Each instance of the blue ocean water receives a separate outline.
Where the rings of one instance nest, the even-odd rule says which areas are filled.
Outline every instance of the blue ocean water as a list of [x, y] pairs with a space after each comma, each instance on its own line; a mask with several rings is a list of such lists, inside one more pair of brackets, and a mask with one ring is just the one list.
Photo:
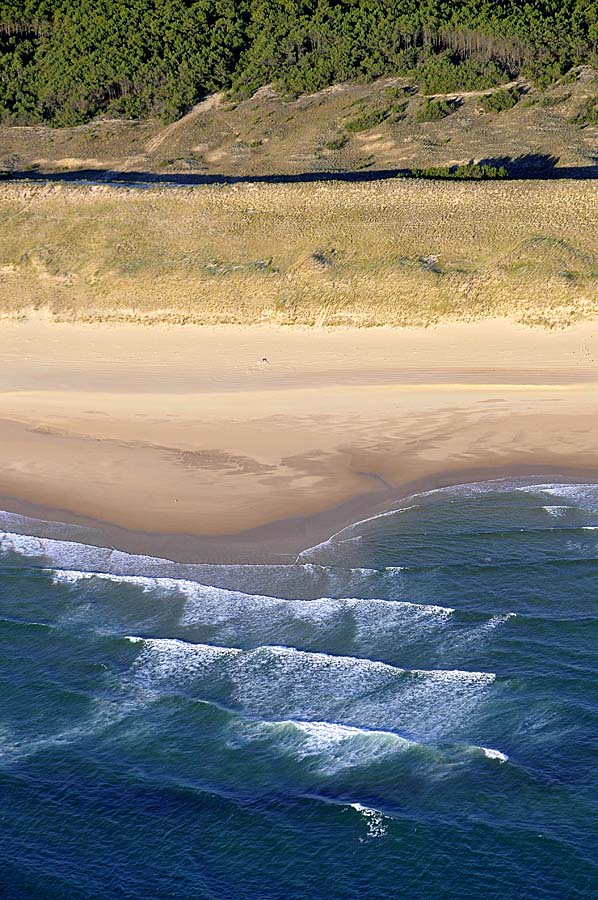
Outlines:
[[598, 485], [500, 482], [461, 486], [414, 496], [379, 516], [349, 527], [286, 566], [183, 565], [35, 535], [36, 523], [5, 514], [0, 537], [0, 779], [1, 791], [0, 896], [18, 900], [138, 898], [142, 900], [347, 900], [515, 898], [563, 900], [598, 897]]

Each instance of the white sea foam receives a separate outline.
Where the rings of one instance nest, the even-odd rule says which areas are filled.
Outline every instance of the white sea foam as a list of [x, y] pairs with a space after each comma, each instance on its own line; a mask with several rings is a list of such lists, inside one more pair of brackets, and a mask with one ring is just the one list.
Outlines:
[[[327, 549], [334, 548], [335, 544], [345, 543], [356, 538], [350, 536], [353, 530], [367, 523], [376, 521], [380, 519], [397, 516], [413, 509], [417, 508], [417, 505], [410, 505], [391, 509], [360, 520], [345, 527], [332, 535], [324, 541], [303, 550], [297, 557], [297, 562], [303, 561], [307, 557], [308, 559], [322, 549]], [[341, 538], [342, 535], [347, 535], [347, 538]], [[358, 534], [357, 538], [363, 537]]]
[[28, 535], [10, 531], [0, 531], [0, 553], [13, 554], [25, 560], [28, 565], [55, 570], [68, 571], [68, 575], [60, 576], [62, 583], [82, 581], [93, 575], [140, 578], [159, 578], [195, 582], [220, 588], [267, 596], [271, 585], [276, 584], [277, 590], [285, 595], [337, 596], [341, 593], [357, 596], [371, 594], [374, 582], [383, 596], [389, 593], [396, 595], [397, 579], [402, 570], [393, 566], [380, 569], [361, 567], [348, 568], [322, 565], [311, 562], [283, 564], [240, 564], [178, 563], [164, 558], [130, 554], [112, 549], [74, 541]]
[[495, 627], [517, 617], [517, 614], [513, 612], [508, 612], [508, 613], [496, 615], [491, 618], [489, 624]]
[[558, 489], [562, 487], [574, 489], [580, 487], [594, 490], [594, 496], [598, 499], [598, 485], [530, 485], [526, 479], [520, 478], [503, 478], [476, 482], [469, 482], [436, 488], [414, 493], [398, 502], [403, 503], [407, 500], [407, 505], [396, 506], [390, 509], [358, 521], [342, 529], [324, 541], [306, 549], [299, 554], [298, 560], [311, 555], [321, 549], [328, 548], [338, 542], [340, 536], [370, 522], [404, 513], [421, 506], [421, 502], [417, 502], [436, 495], [453, 496], [460, 498], [468, 498], [495, 492], [506, 492], [514, 490], [533, 492], [545, 488], [555, 488], [554, 493], [559, 493]]
[[165, 582], [165, 587], [169, 579], [154, 579], [143, 576], [123, 575], [119, 575], [102, 572], [85, 571], [65, 569], [51, 569], [50, 572], [53, 584], [74, 585], [84, 582], [88, 582], [95, 579], [117, 583], [121, 583], [130, 584], [138, 586], [144, 590], [150, 590], [156, 581], [161, 580]]
[[[162, 683], [170, 679], [182, 687], [190, 680], [196, 679], [203, 675], [215, 675], [214, 664], [228, 657], [234, 656], [243, 652], [235, 648], [220, 647], [204, 644], [193, 644], [175, 639], [159, 638], [142, 639], [143, 648], [132, 669], [133, 676], [147, 688], [158, 694]], [[138, 636], [127, 636], [128, 641], [139, 642]]]
[[291, 725], [313, 739], [315, 750], [327, 750], [332, 746], [347, 740], [358, 739], [376, 740], [381, 739], [403, 747], [416, 746], [415, 742], [392, 732], [366, 729], [329, 722], [323, 722], [288, 720], [283, 720], [276, 724]]
[[389, 731], [372, 730], [323, 721], [306, 721], [285, 719], [276, 721], [266, 720], [246, 720], [234, 723], [234, 742], [243, 744], [265, 736], [278, 753], [287, 754], [307, 764], [311, 770], [315, 770], [321, 775], [333, 777], [348, 769], [369, 765], [380, 760], [392, 757], [419, 746], [416, 742]]
[[403, 641], [420, 640], [432, 632], [444, 629], [455, 610], [434, 605], [420, 605], [407, 602], [352, 598], [320, 598], [313, 600], [290, 600], [222, 591], [218, 589], [195, 586], [189, 590], [180, 623], [189, 627], [207, 625], [217, 626], [219, 639], [233, 641], [240, 631], [249, 640], [262, 640], [292, 641], [297, 629], [306, 626], [311, 630], [302, 632], [304, 640], [321, 640], [326, 633], [344, 625], [352, 630], [352, 645], [371, 652], [373, 648], [398, 637]]
[[[162, 653], [178, 655], [182, 654], [209, 658], [230, 655], [235, 657], [240, 656], [254, 661], [268, 655], [272, 661], [283, 661], [296, 660], [304, 664], [318, 664], [328, 671], [343, 671], [356, 667], [368, 672], [384, 673], [390, 675], [408, 675], [415, 678], [430, 679], [448, 683], [478, 683], [491, 684], [496, 678], [494, 673], [477, 672], [465, 670], [449, 670], [403, 669], [382, 662], [361, 658], [317, 652], [310, 652], [286, 646], [269, 645], [249, 650], [183, 641], [178, 639], [162, 638], [140, 638], [147, 647]], [[127, 636], [128, 641], [140, 640], [135, 636]]]
[[[390, 819], [378, 810], [365, 806], [359, 803], [352, 803], [348, 806], [359, 813], [367, 823], [367, 839], [378, 838], [382, 837], [387, 833], [388, 825]], [[360, 841], [364, 840], [362, 837]]]
[[598, 484], [587, 483], [583, 484], [559, 483], [544, 483], [546, 484], [524, 485], [517, 488], [520, 492], [553, 496], [568, 501], [569, 508], [578, 508], [591, 511], [598, 510]]
[[[0, 533], [0, 551], [7, 553], [11, 552], [26, 557], [39, 557], [44, 555], [43, 548], [43, 539], [23, 534], [7, 532]], [[62, 542], [52, 542], [55, 543], [64, 543]]]
[[20, 532], [32, 526], [41, 524], [46, 525], [51, 524], [44, 520], [36, 520], [29, 517], [7, 511], [0, 510], [0, 528], [8, 530], [9, 532], [18, 531]]
[[466, 639], [466, 643], [479, 646], [484, 642], [492, 637], [492, 633], [495, 629], [517, 617], [517, 613], [510, 612], [506, 613], [500, 613], [496, 616], [492, 616], [487, 622], [483, 622], [471, 629]]
[[509, 757], [505, 754], [498, 750], [484, 747], [479, 747], [483, 752], [485, 757], [492, 760], [496, 760], [500, 762], [500, 763], [504, 763], [508, 761]]
[[113, 564], [120, 559], [127, 560], [135, 560], [142, 564], [144, 557], [132, 557], [127, 554], [107, 548], [76, 542], [9, 532], [0, 532], [0, 552], [15, 554], [28, 560], [37, 560], [40, 564], [62, 568], [70, 568], [75, 561], [78, 568], [85, 572], [97, 569], [108, 572]]
[[561, 517], [565, 515], [566, 511], [572, 508], [572, 507], [565, 505], [544, 505], [540, 507], [550, 515], [554, 517]]
[[147, 640], [132, 672], [148, 689], [192, 692], [199, 699], [216, 694], [226, 705], [262, 719], [289, 719], [307, 721], [328, 721], [375, 730], [397, 731], [427, 739], [445, 736], [469, 720], [473, 711], [495, 680], [495, 674], [454, 670], [405, 670], [367, 659], [310, 652], [282, 646], [264, 646], [248, 651], [161, 639]]
[[[455, 609], [449, 607], [376, 599], [322, 597], [312, 600], [294, 600], [229, 590], [182, 579], [121, 576], [103, 573], [88, 573], [65, 570], [54, 570], [50, 572], [55, 583], [74, 585], [96, 581], [130, 585], [138, 588], [144, 593], [155, 593], [163, 598], [181, 597], [184, 601], [179, 623], [186, 628], [205, 627], [215, 628], [212, 639], [217, 635], [219, 643], [234, 642], [239, 633], [243, 634], [246, 642], [269, 642], [273, 637], [278, 642], [293, 643], [293, 636], [301, 626], [313, 626], [312, 638], [320, 643], [325, 632], [343, 625], [352, 629], [354, 646], [365, 650], [400, 637], [403, 642], [423, 639], [432, 632], [444, 629]], [[309, 632], [303, 639], [309, 640]]]
[[53, 582], [57, 584], [75, 585], [93, 581], [104, 581], [116, 584], [122, 584], [134, 586], [146, 593], [157, 591], [163, 594], [175, 592], [191, 597], [203, 590], [216, 592], [224, 596], [229, 592], [225, 589], [213, 588], [191, 580], [156, 576], [115, 574], [108, 572], [101, 572], [60, 569], [49, 570]]
[[137, 586], [145, 593], [155, 591], [161, 593], [178, 592], [188, 599], [180, 624], [194, 624], [203, 619], [204, 611], [216, 613], [224, 620], [228, 618], [227, 604], [235, 604], [235, 612], [248, 608], [252, 605], [261, 612], [273, 613], [274, 606], [300, 617], [314, 618], [328, 606], [334, 614], [340, 609], [369, 609], [381, 614], [391, 611], [409, 614], [417, 618], [438, 617], [445, 619], [455, 612], [454, 608], [431, 604], [422, 604], [373, 598], [339, 598], [323, 597], [310, 600], [292, 600], [265, 594], [254, 594], [217, 587], [183, 579], [129, 575], [118, 575], [100, 572], [85, 572], [73, 570], [49, 570], [54, 583], [71, 585], [96, 580]]

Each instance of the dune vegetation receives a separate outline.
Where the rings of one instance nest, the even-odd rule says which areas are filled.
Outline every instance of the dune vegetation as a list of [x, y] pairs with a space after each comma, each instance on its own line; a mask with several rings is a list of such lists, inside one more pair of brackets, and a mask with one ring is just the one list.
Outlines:
[[371, 80], [387, 74], [413, 77], [425, 93], [483, 89], [520, 76], [542, 85], [552, 84], [576, 65], [597, 63], [598, 27], [594, 0], [566, 0], [557, 4], [540, 0], [505, 4], [499, 0], [419, 3], [408, 0], [170, 0], [158, 3], [130, 0], [125, 4], [109, 0], [0, 0], [0, 120], [20, 124], [52, 123], [57, 126], [74, 126], [102, 114], [137, 118], [155, 114], [168, 121], [177, 119], [209, 92], [223, 89], [244, 97], [272, 81], [286, 94], [313, 92], [344, 80]]
[[0, 186], [0, 316], [14, 318], [42, 315], [64, 321], [168, 323], [275, 323], [305, 325], [428, 325], [444, 320], [462, 320], [508, 315], [532, 324], [558, 326], [598, 315], [598, 231], [595, 227], [598, 187], [593, 181], [440, 181], [397, 179], [391, 182], [213, 186], [184, 189], [53, 186], [7, 183]]

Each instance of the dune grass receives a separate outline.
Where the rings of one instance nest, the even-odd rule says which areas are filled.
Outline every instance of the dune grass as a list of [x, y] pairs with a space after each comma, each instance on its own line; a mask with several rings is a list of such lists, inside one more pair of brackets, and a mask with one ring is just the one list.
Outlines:
[[300, 325], [425, 326], [444, 320], [464, 320], [507, 315], [528, 323], [556, 327], [598, 315], [598, 231], [595, 227], [598, 188], [594, 182], [435, 182], [401, 180], [358, 184], [212, 186], [177, 190], [0, 184], [0, 316], [13, 318], [42, 313], [63, 321], [166, 323], [275, 323]]

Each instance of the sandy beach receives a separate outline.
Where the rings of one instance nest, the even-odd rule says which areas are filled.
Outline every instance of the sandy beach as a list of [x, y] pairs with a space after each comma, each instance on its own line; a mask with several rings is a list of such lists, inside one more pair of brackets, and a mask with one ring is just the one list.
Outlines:
[[70, 325], [35, 321], [2, 324], [0, 331], [0, 508], [55, 521], [99, 527], [106, 540], [123, 549], [181, 558], [274, 557], [295, 553], [360, 517], [383, 508], [413, 490], [508, 474], [578, 476], [592, 480], [598, 472], [598, 375], [598, 327], [587, 322], [562, 331], [532, 329], [501, 320], [469, 324], [449, 324], [430, 329], [307, 330], [271, 327], [157, 328]]

